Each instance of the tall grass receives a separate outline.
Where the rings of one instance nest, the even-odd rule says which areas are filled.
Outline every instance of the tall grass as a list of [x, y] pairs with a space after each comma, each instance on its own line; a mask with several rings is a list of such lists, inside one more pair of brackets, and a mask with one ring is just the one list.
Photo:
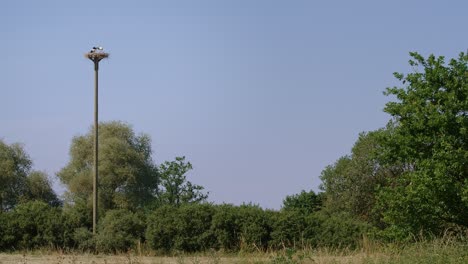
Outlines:
[[416, 242], [403, 244], [399, 243], [382, 243], [370, 240], [364, 237], [360, 245], [357, 249], [343, 248], [327, 248], [305, 249], [296, 251], [291, 249], [278, 251], [269, 259], [273, 263], [390, 263], [461, 263], [465, 264], [468, 263], [468, 239], [459, 237], [445, 236], [446, 237], [430, 240], [422, 239]]
[[25, 263], [36, 264], [55, 263], [60, 264], [71, 263], [92, 263], [96, 264], [113, 263], [143, 264], [162, 263], [185, 263], [189, 264], [196, 263], [261, 263], [284, 264], [315, 263], [319, 264], [344, 263], [364, 263], [368, 264], [377, 263], [456, 263], [464, 264], [468, 263], [468, 239], [460, 237], [444, 236], [446, 237], [430, 240], [422, 239], [413, 243], [382, 243], [370, 240], [364, 237], [359, 247], [354, 249], [348, 248], [333, 248], [329, 247], [317, 248], [289, 249], [261, 252], [248, 252], [228, 253], [217, 251], [209, 251], [201, 253], [187, 254], [179, 252], [171, 256], [156, 256], [150, 252], [141, 255], [136, 252], [116, 255], [96, 255], [76, 252], [72, 253], [65, 253], [58, 251], [37, 251], [19, 252], [15, 254], [0, 254], [0, 263]]

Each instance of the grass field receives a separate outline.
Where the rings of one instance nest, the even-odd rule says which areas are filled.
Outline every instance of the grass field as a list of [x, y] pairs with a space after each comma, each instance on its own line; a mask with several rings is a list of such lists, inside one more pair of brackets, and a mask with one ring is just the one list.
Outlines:
[[178, 264], [225, 263], [345, 263], [457, 263], [464, 264], [468, 263], [468, 243], [456, 242], [449, 240], [437, 240], [429, 242], [421, 242], [402, 246], [390, 245], [381, 245], [369, 243], [357, 250], [343, 250], [319, 249], [295, 251], [288, 250], [273, 252], [228, 254], [216, 252], [192, 255], [184, 255], [167, 257], [157, 256], [139, 256], [132, 254], [108, 255], [78, 254], [66, 254], [36, 251], [12, 254], [0, 253], [0, 264], [27, 264], [108, 264], [114, 263], [119, 264], [147, 264], [170, 263]]

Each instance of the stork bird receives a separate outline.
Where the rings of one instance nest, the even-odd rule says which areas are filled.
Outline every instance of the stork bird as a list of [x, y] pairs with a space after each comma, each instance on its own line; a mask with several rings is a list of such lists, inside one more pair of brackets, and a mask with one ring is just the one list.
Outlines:
[[98, 50], [103, 50], [103, 47], [99, 46], [100, 47], [93, 47], [91, 51], [89, 52], [92, 53], [93, 53], [97, 51]]

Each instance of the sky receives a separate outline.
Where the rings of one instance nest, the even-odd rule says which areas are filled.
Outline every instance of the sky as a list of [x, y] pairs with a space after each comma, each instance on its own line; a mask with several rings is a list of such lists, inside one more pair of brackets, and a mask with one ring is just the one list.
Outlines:
[[344, 1], [269, 1], [265, 0], [211, 1], [32, 1], [0, 1], [0, 90], [0, 138], [9, 144], [20, 142], [34, 162], [33, 169], [47, 172], [59, 194], [66, 189], [54, 175], [69, 162], [69, 148], [73, 137], [87, 133], [94, 119], [94, 75], [92, 63], [82, 55], [94, 46], [101, 45], [110, 55], [109, 59], [101, 62], [99, 74], [99, 121], [120, 120], [131, 125], [136, 133], [145, 133], [152, 137], [153, 158], [157, 164], [183, 155], [195, 167], [188, 176], [189, 180], [206, 188], [211, 202], [240, 204], [251, 202], [266, 208], [279, 209], [285, 197], [306, 190], [319, 191], [321, 171], [340, 157], [349, 153], [360, 132], [374, 130], [385, 126], [391, 117], [382, 111], [389, 98], [383, 95], [384, 88], [400, 85], [393, 76], [394, 72], [408, 73], [413, 70], [408, 64], [409, 52], [416, 51], [425, 56], [431, 54], [455, 57], [468, 48], [467, 19], [468, 1]]

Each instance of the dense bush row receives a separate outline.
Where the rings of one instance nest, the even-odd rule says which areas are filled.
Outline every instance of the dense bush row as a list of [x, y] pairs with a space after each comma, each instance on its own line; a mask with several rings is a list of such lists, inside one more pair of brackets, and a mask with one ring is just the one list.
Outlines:
[[189, 252], [203, 251], [211, 249], [229, 251], [250, 250], [260, 250], [310, 246], [353, 246], [358, 242], [366, 226], [343, 215], [331, 217], [323, 212], [308, 213], [295, 209], [276, 211], [266, 210], [254, 205], [232, 206], [234, 205], [190, 204], [179, 206], [162, 206], [154, 210], [133, 212], [126, 209], [109, 210], [100, 220], [97, 235], [93, 236], [89, 228], [89, 217], [76, 217], [82, 213], [74, 207], [64, 208], [57, 208], [40, 201], [22, 203], [12, 211], [0, 213], [0, 250], [32, 249], [44, 247], [105, 252], [125, 252], [134, 248], [139, 244], [158, 252], [184, 251]]

